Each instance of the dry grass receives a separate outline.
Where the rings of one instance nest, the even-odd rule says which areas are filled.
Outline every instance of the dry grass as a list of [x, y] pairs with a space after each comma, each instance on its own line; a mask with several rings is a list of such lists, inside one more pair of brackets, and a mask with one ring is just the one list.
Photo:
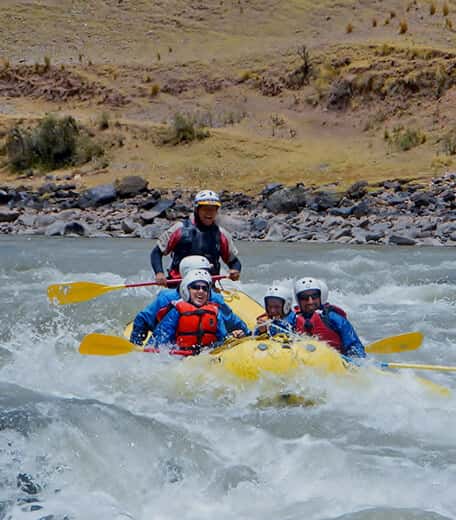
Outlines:
[[[4, 110], [0, 117], [0, 128], [6, 129], [18, 120], [40, 118], [44, 113], [62, 111], [89, 122], [94, 112], [108, 111], [112, 121], [120, 121], [118, 131], [126, 145], [113, 149], [109, 168], [81, 179], [88, 186], [137, 172], [158, 186], [202, 186], [209, 181], [217, 188], [257, 190], [270, 181], [322, 184], [335, 181], [345, 185], [361, 178], [374, 181], [393, 176], [433, 175], [431, 164], [438, 148], [432, 139], [409, 151], [404, 165], [403, 153], [392, 151], [383, 141], [382, 126], [365, 124], [377, 113], [383, 113], [386, 126], [414, 127], [413, 114], [420, 113], [423, 131], [429, 136], [456, 115], [456, 103], [439, 53], [451, 52], [452, 25], [444, 4], [410, 2], [400, 7], [397, 0], [365, 1], [264, 0], [209, 2], [138, 0], [131, 2], [88, 0], [75, 4], [71, 0], [32, 2], [21, 0], [3, 0], [0, 21], [2, 36], [2, 70], [13, 68], [21, 60], [37, 65], [37, 72], [47, 68], [42, 56], [49, 56], [48, 71], [75, 71], [88, 81], [98, 83], [131, 100], [126, 107], [78, 100], [53, 102], [42, 99], [0, 97]], [[175, 147], [158, 145], [158, 134], [174, 112], [214, 114], [214, 121], [224, 121], [224, 114], [244, 114], [225, 127], [211, 129], [211, 138]], [[421, 76], [410, 74], [410, 60], [422, 60], [441, 75], [441, 111], [435, 116], [435, 92], [419, 97], [419, 108], [413, 96], [391, 95], [383, 102], [384, 92], [394, 91], [404, 77], [420, 89]], [[295, 49], [305, 45], [312, 58], [312, 71], [296, 91], [285, 88], [275, 97], [263, 96], [256, 85], [263, 76], [279, 83], [301, 64]], [[355, 92], [346, 111], [325, 111], [329, 90], [345, 73], [354, 75], [363, 95]], [[288, 133], [271, 119], [271, 113], [283, 115]], [[442, 31], [443, 18], [427, 16], [438, 9], [444, 14], [446, 31]], [[394, 20], [403, 17], [403, 9], [409, 12], [397, 31]], [[12, 179], [5, 168], [0, 169], [0, 179]], [[389, 83], [378, 83], [384, 77], [389, 77]], [[112, 123], [103, 135], [114, 129]]]

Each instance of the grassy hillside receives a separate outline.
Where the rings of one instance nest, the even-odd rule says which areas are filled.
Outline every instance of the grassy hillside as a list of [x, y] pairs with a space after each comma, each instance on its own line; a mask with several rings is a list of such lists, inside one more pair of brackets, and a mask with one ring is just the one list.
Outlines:
[[[208, 1], [168, 0], [59, 0], [23, 1], [2, 0], [0, 64], [0, 145], [4, 144], [12, 127], [31, 128], [47, 113], [72, 115], [102, 143], [106, 154], [86, 165], [69, 168], [58, 175], [72, 175], [80, 185], [90, 186], [125, 175], [140, 174], [157, 187], [210, 187], [255, 191], [268, 182], [347, 185], [358, 179], [373, 181], [397, 177], [429, 177], [451, 168], [456, 150], [456, 134], [451, 123], [455, 119], [456, 43], [456, 2], [372, 0], [357, 1], [263, 0]], [[173, 117], [177, 112], [208, 130], [208, 138], [172, 145]], [[0, 183], [23, 183], [19, 173], [12, 173], [5, 153], [0, 158]], [[26, 183], [41, 183], [43, 174], [36, 167]]]

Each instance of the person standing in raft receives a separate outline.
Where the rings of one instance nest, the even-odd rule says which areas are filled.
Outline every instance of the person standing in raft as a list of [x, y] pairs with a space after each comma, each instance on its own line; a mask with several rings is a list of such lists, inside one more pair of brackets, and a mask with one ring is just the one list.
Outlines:
[[292, 313], [290, 319], [294, 331], [299, 334], [314, 336], [327, 343], [345, 356], [362, 358], [366, 356], [365, 350], [353, 327], [346, 317], [346, 313], [340, 308], [328, 303], [328, 288], [325, 282], [314, 278], [303, 278], [295, 282], [295, 294], [299, 306], [296, 313]]
[[281, 284], [277, 284], [268, 288], [264, 297], [265, 313], [257, 317], [257, 325], [253, 335], [258, 335], [267, 333], [271, 336], [292, 332], [292, 326], [289, 320], [292, 315], [292, 296], [291, 289]]
[[[212, 347], [222, 343], [228, 335], [225, 322], [217, 304], [209, 302], [212, 280], [210, 274], [204, 270], [192, 270], [182, 280], [179, 290], [181, 299], [173, 303], [171, 307], [155, 329], [154, 335], [149, 342], [157, 347], [168, 344], [175, 344], [181, 355], [195, 355], [199, 353], [202, 347]], [[235, 330], [231, 334], [238, 339], [246, 334], [241, 330]]]
[[[154, 301], [136, 315], [130, 337], [130, 341], [135, 344], [142, 345], [149, 332], [153, 333], [157, 325], [169, 309], [169, 306], [180, 298], [179, 292], [178, 288], [161, 290]], [[220, 311], [223, 315], [226, 327], [228, 332], [239, 329], [243, 331], [245, 335], [250, 335], [250, 330], [244, 321], [237, 316], [225, 302], [222, 294], [215, 291], [211, 291], [209, 301], [218, 305]], [[179, 272], [182, 279], [192, 270], [206, 270], [208, 273], [212, 267], [209, 261], [205, 257], [198, 255], [191, 255], [181, 260], [179, 267]]]
[[216, 275], [220, 273], [220, 258], [229, 266], [229, 278], [235, 281], [240, 278], [241, 264], [237, 257], [238, 252], [228, 232], [217, 225], [216, 220], [221, 203], [219, 196], [214, 191], [205, 190], [198, 192], [194, 199], [194, 215], [182, 221], [175, 224], [158, 238], [157, 244], [151, 252], [151, 264], [156, 276], [155, 281], [161, 285], [166, 286], [166, 278], [163, 267], [162, 257], [171, 253], [172, 259], [169, 271], [169, 278], [179, 278], [179, 264], [184, 257], [191, 255], [201, 255], [207, 258], [212, 265], [211, 274]]

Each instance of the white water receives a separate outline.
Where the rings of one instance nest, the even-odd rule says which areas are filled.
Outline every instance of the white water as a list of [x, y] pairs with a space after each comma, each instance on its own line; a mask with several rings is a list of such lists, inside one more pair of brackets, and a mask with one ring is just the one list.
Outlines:
[[[83, 335], [96, 331], [121, 335], [124, 324], [149, 302], [155, 292], [144, 289], [118, 291], [78, 305], [53, 307], [46, 302], [46, 286], [65, 281], [88, 280], [109, 284], [151, 280], [148, 256], [153, 243], [137, 240], [105, 240], [1, 238], [0, 247], [0, 518], [37, 520], [53, 514], [52, 520], [75, 519], [282, 519], [420, 519], [456, 518], [456, 374], [423, 372], [419, 374], [454, 390], [449, 399], [428, 393], [410, 371], [403, 370], [395, 377], [378, 376], [361, 385], [312, 378], [285, 382], [287, 390], [305, 395], [326, 396], [325, 402], [315, 407], [268, 406], [266, 400], [283, 382], [268, 378], [248, 389], [221, 381], [166, 357], [134, 354], [112, 358], [81, 357], [76, 351]], [[242, 244], [243, 290], [259, 299], [270, 281], [308, 275], [323, 277], [330, 287], [330, 301], [344, 307], [365, 343], [406, 331], [421, 330], [425, 335], [424, 345], [417, 351], [383, 358], [388, 361], [456, 365], [456, 255], [454, 249], [356, 248], [310, 245]], [[16, 487], [17, 475], [26, 472], [41, 489], [33, 496]], [[24, 498], [37, 500], [26, 504]]]

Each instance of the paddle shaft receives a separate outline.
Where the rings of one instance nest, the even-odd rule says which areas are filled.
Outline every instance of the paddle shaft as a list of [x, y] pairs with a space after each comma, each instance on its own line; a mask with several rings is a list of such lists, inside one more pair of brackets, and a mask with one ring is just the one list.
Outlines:
[[[113, 289], [132, 288], [150, 286], [155, 286], [160, 285], [159, 283], [155, 282], [145, 282], [143, 283], [128, 284], [124, 285], [112, 286], [112, 290]], [[181, 277], [174, 279], [168, 279], [167, 281], [167, 285], [176, 285], [182, 281]], [[213, 281], [219, 281], [219, 280], [227, 278], [227, 276], [225, 275], [215, 275], [211, 277]]]
[[456, 367], [436, 365], [413, 364], [395, 363], [380, 363], [381, 368], [394, 368], [399, 369], [404, 368], [408, 369], [425, 370], [444, 371], [449, 372], [456, 372]]

